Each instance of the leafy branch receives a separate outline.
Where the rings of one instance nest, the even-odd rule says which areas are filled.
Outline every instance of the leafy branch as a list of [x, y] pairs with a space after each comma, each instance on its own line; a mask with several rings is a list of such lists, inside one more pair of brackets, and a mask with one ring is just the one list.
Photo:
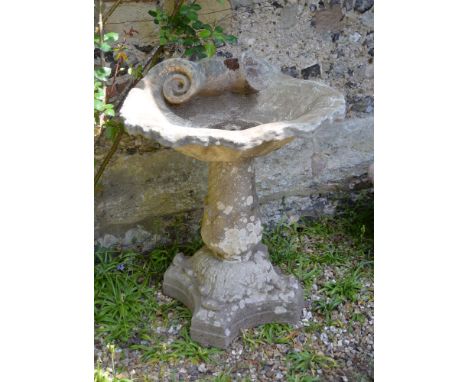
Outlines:
[[[95, 69], [95, 121], [100, 127], [104, 126], [107, 137], [113, 140], [113, 144], [100, 165], [95, 175], [94, 182], [95, 190], [105, 169], [116, 151], [125, 131], [122, 121], [116, 117], [127, 95], [140, 79], [146, 75], [151, 68], [161, 61], [163, 52], [169, 48], [182, 50], [184, 56], [195, 60], [213, 56], [218, 48], [227, 43], [237, 43], [237, 37], [225, 33], [221, 27], [203, 23], [199, 18], [200, 5], [189, 0], [176, 0], [174, 8], [170, 14], [161, 8], [157, 8], [148, 12], [153, 18], [154, 23], [159, 26], [159, 47], [152, 52], [145, 65], [134, 68], [130, 68], [129, 72], [133, 77], [112, 105], [107, 103], [107, 92], [105, 86], [110, 77], [111, 69], [103, 67], [103, 53], [111, 50], [111, 44], [117, 41], [118, 35], [114, 33], [101, 34], [95, 41], [95, 46], [101, 51], [101, 68]], [[117, 62], [110, 93], [114, 92], [115, 78], [122, 62], [126, 60], [126, 56], [122, 49], [114, 49], [117, 53]], [[106, 15], [105, 19], [109, 18], [111, 12], [118, 6], [114, 6]], [[104, 19], [100, 14], [100, 23]], [[100, 30], [104, 26], [100, 24]]]

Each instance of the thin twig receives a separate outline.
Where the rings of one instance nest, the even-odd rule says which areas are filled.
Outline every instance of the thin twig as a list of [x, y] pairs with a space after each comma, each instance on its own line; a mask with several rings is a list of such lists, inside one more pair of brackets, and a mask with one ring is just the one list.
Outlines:
[[209, 12], [203, 13], [198, 14], [201, 16], [217, 13], [231, 10], [231, 8], [225, 8], [227, 9], [223, 9]]
[[[148, 72], [154, 64], [152, 66], [151, 64], [158, 61], [163, 50], [163, 46], [159, 46], [156, 48], [154, 48], [146, 62], [143, 66], [142, 77], [144, 77]], [[115, 107], [116, 113], [118, 113], [126, 97], [132, 88], [137, 84], [140, 79], [134, 79], [128, 83], [125, 88], [118, 97], [118, 98], [115, 102]]]
[[103, 23], [105, 24], [109, 18], [115, 10], [120, 4], [123, 0], [117, 0], [111, 7], [107, 13], [103, 16]]
[[94, 180], [94, 184], [95, 190], [101, 177], [111, 158], [117, 149], [124, 132], [124, 128], [120, 127], [118, 132], [110, 149], [100, 166], [95, 176]]
[[112, 22], [106, 23], [106, 25], [110, 25], [127, 24], [143, 22], [153, 22], [153, 19], [141, 19], [139, 20], [131, 20], [119, 22]]
[[[102, 15], [103, 7], [103, 0], [99, 0], [99, 19], [98, 23], [99, 29], [99, 34], [100, 44], [102, 47], [102, 45], [104, 41], [103, 14]], [[104, 67], [105, 63], [105, 59], [104, 52], [101, 48], [100, 50], [100, 63], [101, 67]], [[104, 114], [100, 114], [99, 118], [99, 122], [98, 131], [101, 132], [104, 121]], [[106, 104], [107, 98], [106, 93], [106, 85], [104, 80], [102, 83], [103, 84], [104, 104]]]
[[[96, 191], [96, 189], [100, 179], [111, 158], [116, 151], [123, 135], [125, 131], [122, 125], [121, 126], [108, 153], [106, 155], [103, 161], [99, 167], [97, 172], [94, 178], [94, 187]], [[150, 57], [151, 57], [146, 63], [142, 72], [142, 78], [146, 75], [151, 68], [157, 64], [164, 49], [164, 45], [160, 45], [154, 52]], [[134, 79], [136, 80], [130, 82], [128, 86], [126, 87], [119, 100], [115, 107], [116, 112], [118, 112], [123, 104], [123, 102], [130, 91], [136, 84], [140, 80]], [[185, 0], [176, 0], [171, 16], [173, 16], [179, 12], [180, 8]]]

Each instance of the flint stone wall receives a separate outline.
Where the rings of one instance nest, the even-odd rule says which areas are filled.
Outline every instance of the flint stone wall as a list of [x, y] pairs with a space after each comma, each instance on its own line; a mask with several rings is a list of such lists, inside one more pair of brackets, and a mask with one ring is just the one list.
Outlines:
[[[367, 174], [373, 155], [373, 2], [364, 0], [324, 1], [272, 1], [234, 0], [230, 3], [226, 0], [220, 9], [230, 8], [228, 11], [209, 13], [223, 15], [219, 21], [227, 31], [239, 37], [238, 46], [226, 46], [218, 54], [227, 57], [237, 56], [247, 49], [266, 59], [293, 77], [323, 81], [343, 92], [347, 101], [347, 115], [345, 120], [320, 128], [314, 135], [296, 140], [268, 156], [256, 159], [257, 185], [263, 220], [267, 224], [283, 219], [294, 220], [303, 215], [314, 216], [333, 214], [340, 199], [347, 197], [357, 190], [371, 186]], [[95, 198], [95, 235], [97, 244], [108, 247], [118, 245], [148, 250], [159, 244], [165, 244], [175, 240], [186, 240], [195, 235], [199, 226], [206, 188], [207, 165], [140, 137], [127, 137], [117, 152], [102, 179], [102, 185]], [[108, 29], [122, 33], [132, 28], [140, 32], [128, 37], [130, 64], [141, 62], [158, 40], [146, 10], [153, 8], [154, 2], [143, 1], [123, 3], [109, 20]], [[96, 151], [96, 159], [102, 159], [110, 143], [101, 138]], [[119, 76], [119, 84], [124, 85], [129, 77]], [[204, 1], [211, 7], [218, 6], [207, 0], [199, 0], [203, 8]], [[113, 2], [105, 2], [108, 8]], [[112, 58], [108, 57], [111, 66]]]

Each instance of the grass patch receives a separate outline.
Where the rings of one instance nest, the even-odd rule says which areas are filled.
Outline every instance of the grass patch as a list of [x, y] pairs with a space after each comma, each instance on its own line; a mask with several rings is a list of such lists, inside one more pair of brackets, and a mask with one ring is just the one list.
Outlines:
[[325, 284], [324, 289], [327, 296], [331, 299], [341, 300], [342, 302], [347, 301], [353, 302], [357, 300], [357, 297], [362, 287], [360, 280], [359, 272], [354, 271], [350, 272], [343, 277], [333, 282], [329, 282]]
[[171, 323], [179, 323], [186, 324], [191, 319], [192, 315], [189, 309], [176, 300], [171, 301], [171, 302], [159, 305], [155, 315], [161, 317], [163, 323], [166, 327]]
[[127, 341], [132, 335], [138, 335], [142, 328], [142, 322], [156, 309], [156, 302], [154, 297], [155, 291], [150, 285], [150, 277], [145, 271], [145, 267], [140, 264], [140, 255], [132, 252], [122, 254], [107, 251], [96, 253], [94, 277], [94, 318], [97, 332], [102, 333], [108, 342], [116, 340], [121, 341]]
[[358, 296], [362, 288], [362, 284], [360, 280], [360, 275], [358, 271], [354, 270], [346, 274], [341, 278], [335, 281], [327, 282], [322, 290], [324, 293], [324, 298], [313, 303], [313, 310], [323, 315], [328, 323], [331, 321], [333, 312], [342, 304], [346, 302], [353, 302], [357, 301]]
[[[333, 368], [337, 366], [337, 363], [330, 357], [309, 351], [303, 351], [299, 352], [292, 352], [288, 354], [287, 359], [290, 364], [288, 374], [288, 381], [307, 381], [306, 377], [317, 377], [317, 370], [320, 369], [324, 370]], [[319, 379], [311, 379], [315, 381]]]
[[[157, 302], [156, 298], [164, 273], [177, 253], [182, 252], [188, 255], [195, 253], [202, 244], [200, 239], [192, 243], [156, 249], [148, 254], [100, 250], [95, 253], [95, 323], [97, 335], [107, 342], [127, 342], [126, 346], [139, 351], [143, 362], [157, 362], [172, 368], [180, 361], [184, 360], [193, 364], [204, 363], [217, 364], [223, 351], [215, 348], [206, 348], [191, 340], [189, 330], [191, 311], [177, 301]], [[367, 317], [353, 308], [349, 303], [370, 298], [368, 293], [362, 293], [366, 281], [373, 276], [373, 250], [372, 246], [373, 220], [372, 203], [359, 200], [341, 211], [338, 217], [312, 221], [304, 219], [292, 225], [280, 224], [264, 233], [264, 243], [268, 246], [272, 262], [286, 273], [292, 274], [303, 283], [306, 299], [313, 291], [312, 310], [318, 313], [314, 322], [299, 330], [309, 334], [316, 334], [322, 331], [324, 324], [343, 328], [344, 322], [336, 313], [338, 309], [345, 311], [351, 327], [364, 323]], [[306, 340], [306, 350], [289, 353], [286, 359], [289, 369], [286, 378], [288, 382], [309, 382], [319, 380], [318, 369], [326, 370], [336, 367], [336, 363], [329, 357], [311, 351]], [[299, 331], [286, 324], [265, 324], [256, 328], [242, 331], [242, 341], [245, 347], [254, 350], [268, 345], [287, 344], [290, 350]], [[120, 374], [101, 369], [98, 364], [95, 371], [95, 382], [130, 382], [130, 380], [116, 378]], [[155, 334], [155, 324], [159, 326], [183, 326], [172, 343], [164, 333]], [[230, 372], [223, 373], [208, 380], [214, 381], [231, 381]]]
[[170, 346], [170, 350], [173, 355], [176, 359], [184, 358], [188, 358], [192, 361], [201, 362], [207, 362], [211, 361], [212, 356], [221, 352], [222, 351], [218, 349], [213, 347], [208, 348], [204, 347], [197, 343], [192, 340], [189, 335], [189, 331], [187, 327], [183, 327], [181, 331], [181, 338], [173, 342]]
[[193, 242], [183, 245], [175, 245], [165, 248], [158, 248], [147, 254], [138, 253], [130, 251], [122, 252], [103, 249], [99, 250], [95, 253], [94, 282], [94, 315], [96, 331], [101, 334], [107, 342], [117, 341], [125, 342], [134, 337], [139, 338], [147, 332], [147, 327], [156, 312], [160, 312], [167, 320], [169, 311], [174, 312], [181, 318], [190, 318], [190, 311], [177, 302], [170, 306], [158, 305], [155, 298], [157, 289], [165, 271], [171, 263], [175, 255], [180, 252], [192, 254], [201, 247], [201, 240], [197, 239]]
[[361, 198], [355, 202], [346, 204], [339, 212], [339, 216], [335, 218], [323, 218], [319, 220], [312, 220], [305, 218], [296, 223], [288, 225], [281, 223], [265, 232], [263, 242], [269, 249], [272, 262], [288, 273], [293, 273], [305, 283], [314, 277], [313, 268], [317, 265], [344, 265], [350, 267], [362, 266], [360, 268], [373, 267], [373, 202], [367, 198]]
[[232, 380], [231, 376], [227, 373], [221, 373], [220, 375], [216, 376], [212, 379], [209, 381], [214, 382], [231, 382]]
[[177, 361], [187, 359], [194, 363], [205, 362], [211, 362], [213, 356], [221, 352], [219, 349], [212, 347], [204, 347], [193, 341], [190, 337], [188, 327], [186, 326], [181, 329], [178, 339], [171, 343], [166, 343], [159, 340], [151, 345], [134, 345], [130, 348], [142, 351], [142, 361], [161, 362], [166, 362]]
[[269, 344], [289, 344], [297, 334], [297, 331], [293, 329], [291, 325], [279, 323], [268, 323], [252, 329], [243, 330], [242, 335], [242, 339], [244, 346], [248, 347], [251, 349], [255, 349], [259, 346]]
[[289, 225], [282, 223], [264, 233], [263, 239], [263, 243], [268, 247], [272, 263], [281, 267], [291, 273], [295, 269], [297, 261], [301, 256], [301, 243], [297, 234], [297, 227], [295, 224]]
[[[333, 313], [340, 305], [346, 302], [355, 302], [363, 287], [361, 279], [365, 277], [372, 277], [373, 269], [373, 202], [369, 197], [363, 196], [352, 202], [345, 203], [339, 210], [337, 217], [314, 220], [305, 218], [294, 224], [280, 224], [264, 233], [264, 243], [268, 246], [273, 263], [287, 273], [295, 275], [304, 286], [304, 294], [307, 299], [310, 295], [312, 286], [328, 266], [336, 270], [340, 269], [345, 275], [323, 285], [318, 285], [323, 298], [313, 303], [313, 310], [323, 315], [329, 323]], [[246, 337], [246, 342], [258, 343], [259, 339]]]
[[289, 375], [287, 381], [290, 382], [315, 382], [320, 381], [320, 378], [317, 376], [313, 376], [301, 374], [300, 375], [296, 374], [297, 375]]

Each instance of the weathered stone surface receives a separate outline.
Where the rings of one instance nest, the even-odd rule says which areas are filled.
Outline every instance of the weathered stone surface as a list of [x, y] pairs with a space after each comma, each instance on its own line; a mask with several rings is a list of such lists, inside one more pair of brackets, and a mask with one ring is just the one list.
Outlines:
[[251, 251], [260, 243], [262, 236], [262, 226], [258, 211], [258, 199], [255, 187], [255, 176], [254, 161], [251, 159], [237, 162], [213, 162], [209, 164], [208, 192], [205, 202], [201, 233], [205, 245], [218, 256], [227, 259], [238, 259], [243, 255]]
[[[95, 226], [96, 238], [103, 238], [106, 233], [118, 237], [121, 244], [128, 244], [124, 239], [127, 231], [138, 226], [143, 230], [155, 235], [155, 243], [160, 241], [168, 234], [166, 226], [175, 224], [178, 220], [182, 220], [184, 214], [202, 207], [206, 186], [207, 166], [203, 163], [185, 156], [173, 150], [163, 149], [158, 151], [131, 155], [120, 154], [104, 174], [102, 181], [102, 190], [95, 197]], [[187, 231], [194, 232], [193, 226]], [[197, 218], [193, 217], [195, 222], [198, 226]], [[177, 230], [181, 228], [179, 222]], [[136, 244], [142, 244], [139, 240]]]
[[[311, 0], [306, 3], [280, 0], [270, 3], [249, 0], [231, 1], [232, 17], [220, 17], [223, 23], [229, 21], [225, 28], [226, 32], [239, 36], [239, 44], [222, 47], [217, 53], [238, 57], [246, 48], [258, 55], [266, 58], [269, 62], [278, 67], [288, 67], [305, 68], [317, 63], [321, 66], [321, 77], [325, 82], [349, 96], [358, 94], [371, 95], [373, 91], [373, 81], [353, 70], [356, 66], [369, 64], [368, 60], [373, 56], [373, 7], [369, 7], [370, 1], [325, 1]], [[125, 1], [111, 17], [108, 30], [120, 32], [122, 36], [132, 28], [136, 29], [140, 33], [125, 37], [133, 57], [133, 45], [158, 46], [157, 28], [148, 14], [148, 10], [154, 8], [154, 3], [137, 1]], [[204, 17], [218, 17], [224, 13], [219, 10], [229, 8], [229, 1], [219, 5], [216, 0], [210, 0], [206, 2], [202, 0], [200, 14]], [[282, 23], [283, 9], [288, 7], [296, 7], [296, 14], [291, 13], [294, 22], [285, 30]], [[350, 44], [348, 37], [356, 32], [366, 39], [364, 46], [362, 43]], [[345, 69], [338, 74], [329, 69], [336, 61], [339, 57]], [[206, 10], [213, 4], [220, 7], [214, 14]], [[360, 85], [355, 88], [346, 87], [345, 84], [350, 81]], [[333, 41], [331, 37], [332, 33], [340, 33], [340, 39]], [[359, 13], [361, 9], [368, 9], [363, 13]], [[311, 27], [312, 18], [315, 26]], [[351, 69], [350, 75], [346, 69]]]
[[271, 265], [266, 247], [261, 244], [242, 261], [229, 261], [217, 259], [206, 246], [191, 257], [177, 255], [164, 277], [163, 289], [164, 293], [181, 301], [192, 311], [191, 338], [206, 346], [228, 347], [231, 341], [239, 335], [240, 330], [271, 322], [295, 324], [300, 320], [300, 313], [303, 307], [303, 291], [298, 281], [292, 276], [285, 276]]
[[281, 9], [281, 12], [280, 27], [284, 29], [288, 29], [290, 28], [296, 23], [297, 19], [298, 7], [295, 5], [291, 5]]
[[[105, 26], [107, 31], [111, 31], [118, 32], [122, 37], [125, 36], [127, 43], [144, 45], [149, 43], [153, 43], [158, 40], [158, 26], [153, 22], [153, 17], [148, 14], [148, 10], [154, 10], [156, 6], [155, 1], [124, 1], [117, 7], [110, 17]], [[198, 2], [202, 7], [202, 11], [199, 12], [200, 20], [205, 23], [220, 25], [224, 28], [230, 27], [232, 13], [230, 0], [224, 0], [222, 4], [216, 0], [199, 0]], [[160, 2], [167, 12], [171, 12], [174, 5], [174, 0], [167, 0]], [[112, 6], [112, 2], [105, 1], [105, 10], [107, 10]], [[133, 33], [128, 33], [131, 29], [137, 31]]]
[[359, 12], [362, 13], [366, 12], [367, 11], [373, 7], [374, 1], [375, 0], [355, 0], [355, 2], [354, 9]]
[[372, 163], [369, 167], [368, 173], [368, 177], [371, 182], [374, 183], [374, 163]]
[[363, 113], [369, 113], [373, 112], [374, 108], [374, 100], [373, 96], [368, 96], [360, 97], [362, 96], [357, 96], [349, 99], [349, 105], [351, 108], [351, 110]]
[[[312, 133], [322, 124], [344, 116], [345, 108], [344, 97], [332, 89], [317, 82], [290, 79], [265, 61], [244, 53], [238, 61], [213, 58], [196, 63], [180, 59], [167, 60], [155, 66], [128, 95], [120, 112], [127, 128], [132, 135], [141, 135], [168, 145], [189, 156], [209, 162], [208, 189], [201, 226], [201, 235], [205, 246], [191, 258], [177, 256], [165, 274], [163, 289], [165, 293], [184, 302], [193, 312], [191, 337], [205, 345], [227, 347], [241, 329], [268, 322], [298, 322], [303, 305], [303, 294], [298, 281], [293, 276], [285, 277], [277, 273], [269, 260], [268, 249], [262, 243], [262, 225], [258, 210], [258, 199], [255, 187], [254, 157], [265, 155], [290, 142], [294, 137]], [[139, 236], [146, 242], [152, 234], [127, 232], [126, 242]], [[229, 101], [223, 109], [220, 98], [229, 95]]]
[[321, 73], [321, 69], [319, 64], [316, 64], [309, 67], [302, 70], [301, 69], [301, 74], [304, 79], [306, 79], [314, 77], [320, 77]]
[[340, 27], [340, 23], [342, 19], [342, 12], [341, 7], [337, 6], [332, 6], [329, 8], [323, 9], [316, 13], [314, 19], [314, 26], [318, 32], [335, 32], [339, 31]]
[[316, 185], [325, 184], [335, 182], [339, 183], [340, 181], [350, 177], [356, 177], [366, 173], [368, 166], [373, 159], [373, 117], [369, 118], [358, 118], [351, 120], [323, 126], [312, 139], [313, 143], [312, 150], [312, 172], [313, 180]]
[[238, 65], [233, 67], [220, 58], [205, 59], [197, 63], [181, 59], [169, 59], [155, 66], [131, 91], [126, 99], [121, 111], [128, 132], [135, 135], [139, 134], [201, 160], [208, 161], [233, 161], [267, 154], [287, 143], [293, 137], [313, 131], [323, 123], [344, 116], [345, 108], [344, 97], [337, 91], [319, 82], [313, 81], [298, 81], [285, 75], [264, 60], [256, 58], [246, 52], [238, 59]]
[[[342, 1], [342, 15], [333, 9], [335, 17], [326, 17], [334, 30], [323, 34], [309, 24], [315, 12], [322, 12], [330, 7], [329, 2], [309, 1], [304, 8], [281, 0], [269, 7], [250, 0], [243, 0], [248, 7], [240, 6], [233, 13], [230, 26], [226, 31], [239, 37], [239, 44], [222, 48], [216, 53], [225, 57], [238, 56], [247, 48], [276, 66], [288, 68], [306, 68], [317, 63], [321, 65], [321, 80], [346, 94], [348, 100], [355, 100], [359, 97], [371, 96], [373, 91], [373, 78], [366, 75], [372, 71], [366, 69], [373, 54], [373, 7], [362, 14], [354, 10], [354, 0]], [[96, 236], [100, 243], [121, 244], [127, 231], [134, 229], [151, 233], [152, 239], [134, 244], [140, 247], [165, 243], [169, 241], [187, 239], [196, 234], [202, 214], [203, 199], [206, 193], [207, 165], [187, 158], [172, 150], [142, 150], [139, 143], [130, 142], [130, 149], [123, 141], [114, 161], [104, 174], [102, 192], [96, 196]], [[354, 184], [365, 178], [369, 164], [373, 159], [372, 118], [355, 118], [373, 114], [348, 109], [347, 121], [318, 143], [319, 149], [324, 151], [317, 160], [324, 167], [316, 183], [312, 181], [312, 139], [309, 135], [296, 140], [268, 156], [256, 160], [257, 180], [261, 217], [266, 224], [288, 217], [303, 215], [314, 216], [333, 212], [337, 197], [347, 196]], [[137, 1], [125, 2], [125, 12], [114, 14], [108, 29], [122, 33], [132, 27], [141, 33], [127, 39], [128, 44], [157, 46], [157, 31], [146, 11], [155, 4]], [[281, 27], [281, 9], [289, 5], [298, 6], [296, 21], [286, 32]], [[355, 31], [362, 36], [362, 43], [351, 44], [349, 38]], [[148, 33], [132, 20], [141, 19], [148, 19]], [[137, 207], [134, 200], [137, 194], [147, 194]], [[154, 160], [162, 162], [160, 166], [150, 165]], [[341, 34], [333, 41], [332, 32]], [[186, 174], [191, 172], [196, 173], [193, 177]], [[356, 70], [360, 65], [365, 70]], [[347, 132], [351, 125], [356, 127]]]
[[283, 73], [295, 78], [299, 77], [299, 73], [296, 67], [294, 66], [290, 67], [282, 67], [281, 69], [282, 73]]
[[[183, 229], [187, 240], [196, 233], [202, 216], [203, 200], [206, 194], [208, 169], [206, 164], [187, 157], [173, 150], [164, 149], [158, 151], [129, 156], [122, 153], [104, 174], [102, 192], [96, 196], [96, 237], [102, 244], [110, 241], [104, 239], [106, 234], [115, 237], [110, 243], [123, 243], [126, 232], [137, 227], [152, 234], [154, 245], [174, 239], [174, 232]], [[283, 217], [306, 215], [313, 216], [333, 213], [336, 203], [325, 196], [349, 190], [355, 179], [367, 173], [369, 164], [373, 161], [373, 117], [349, 119], [319, 128], [314, 135], [297, 138], [279, 150], [255, 160], [256, 178], [256, 189], [259, 196], [261, 219], [266, 224], [276, 222]], [[149, 241], [134, 243], [140, 246], [149, 245]]]

